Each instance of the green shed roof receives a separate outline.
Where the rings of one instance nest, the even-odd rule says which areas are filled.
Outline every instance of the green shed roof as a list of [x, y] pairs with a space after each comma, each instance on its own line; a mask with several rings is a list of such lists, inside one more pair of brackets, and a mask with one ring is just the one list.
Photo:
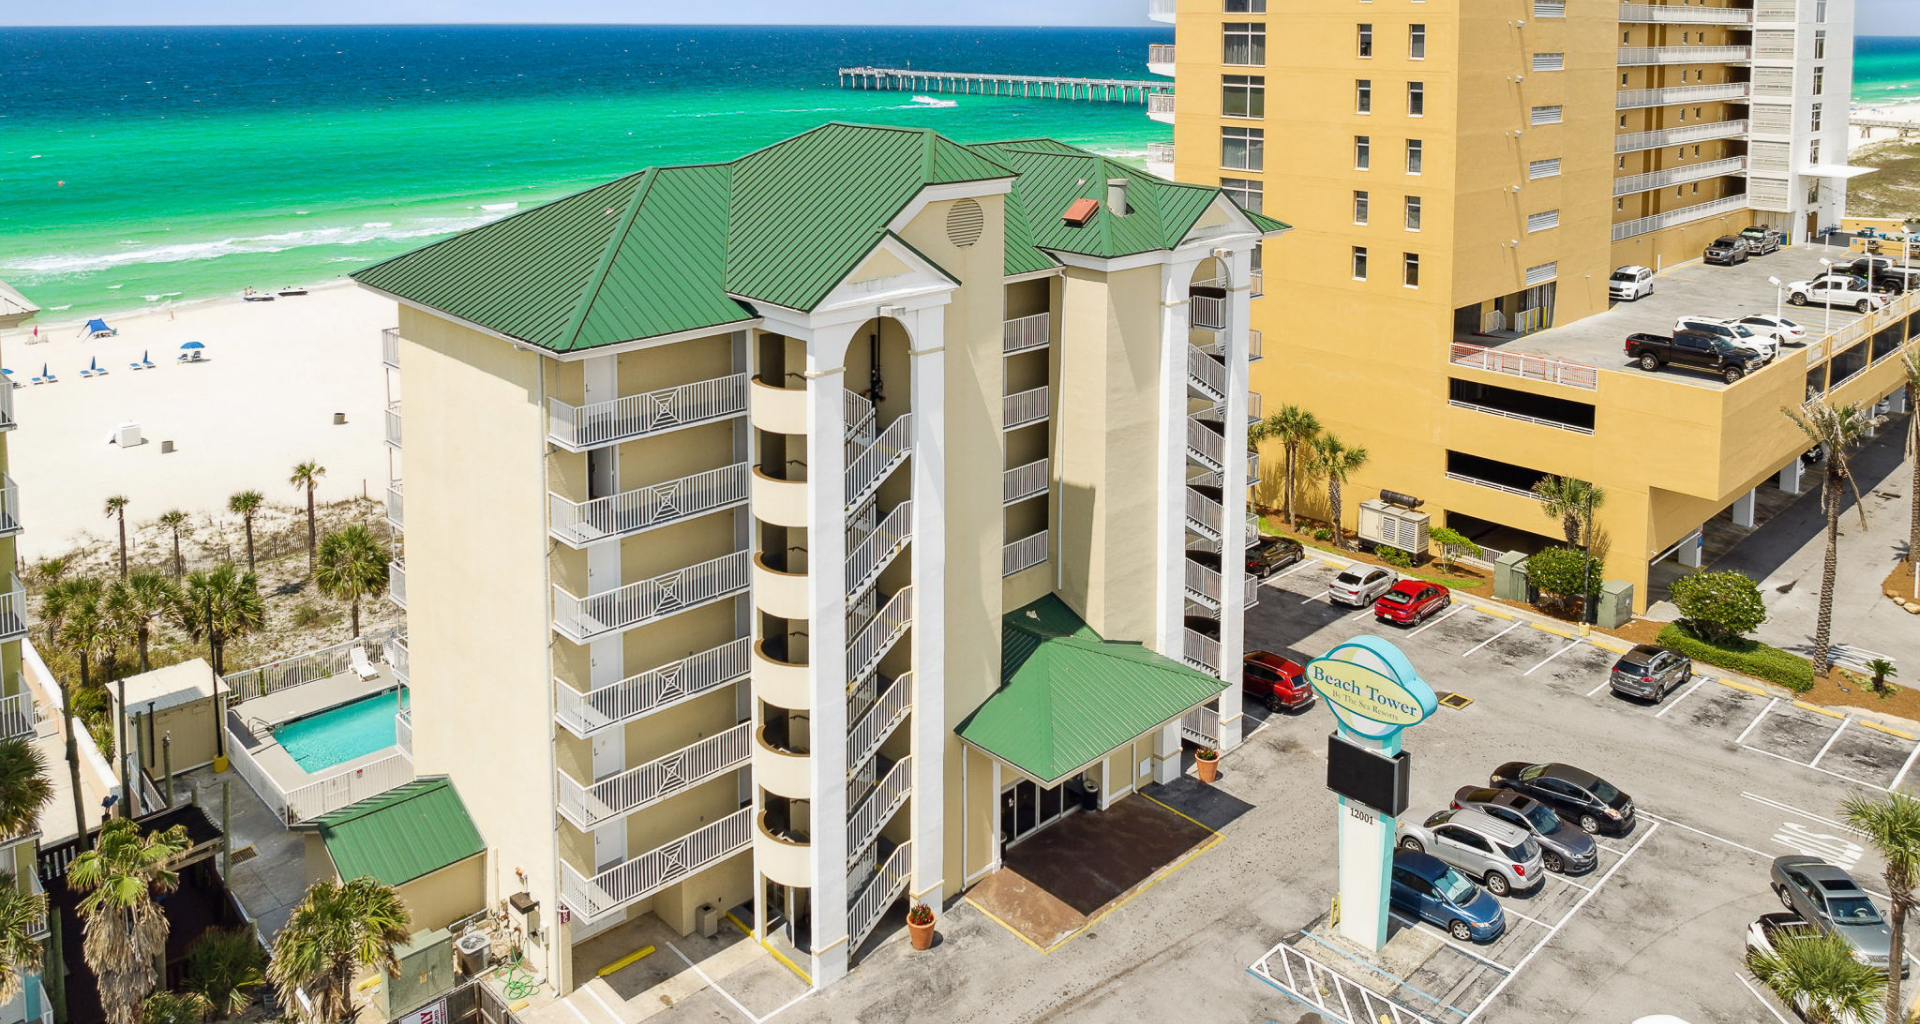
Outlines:
[[1002, 679], [1000, 687], [955, 730], [963, 739], [1040, 780], [1053, 783], [1129, 741], [1156, 728], [1220, 694], [1229, 684], [1134, 643], [1101, 639], [1060, 597], [1051, 594], [1003, 616]]
[[371, 877], [385, 885], [399, 885], [480, 853], [486, 847], [449, 778], [440, 776], [423, 778], [324, 815], [314, 822], [341, 879]]
[[[515, 214], [360, 270], [351, 278], [374, 289], [552, 351], [570, 353], [636, 339], [737, 324], [755, 317], [752, 301], [810, 311], [886, 236], [888, 222], [929, 185], [1013, 179], [1007, 216], [1005, 274], [1030, 273], [1059, 265], [1046, 249], [1105, 256], [1132, 254], [1176, 245], [1220, 190], [1210, 187], [1174, 184], [1051, 139], [963, 146], [930, 130], [831, 123], [724, 163], [651, 168]], [[1107, 177], [1128, 177], [1133, 215], [1116, 219], [1102, 210], [1083, 228], [1065, 226], [1058, 215], [1073, 198], [1103, 196]], [[1266, 231], [1284, 230], [1278, 222], [1258, 218]]]

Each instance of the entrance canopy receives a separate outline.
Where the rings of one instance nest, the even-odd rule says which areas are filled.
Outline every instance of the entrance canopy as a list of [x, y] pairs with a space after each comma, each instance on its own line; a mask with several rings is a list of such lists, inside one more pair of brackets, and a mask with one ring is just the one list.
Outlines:
[[1229, 684], [1134, 643], [1104, 640], [1056, 595], [1049, 595], [1003, 616], [1002, 683], [955, 731], [963, 740], [1048, 785], [1056, 784], [1132, 740], [1161, 727], [1219, 695]]

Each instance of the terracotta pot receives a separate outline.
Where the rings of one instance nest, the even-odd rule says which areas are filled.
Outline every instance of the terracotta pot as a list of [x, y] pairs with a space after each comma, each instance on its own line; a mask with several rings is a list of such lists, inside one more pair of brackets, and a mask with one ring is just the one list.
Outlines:
[[1196, 758], [1195, 763], [1197, 776], [1200, 782], [1210, 784], [1216, 780], [1217, 774], [1218, 758], [1206, 759]]
[[935, 922], [931, 920], [924, 924], [916, 924], [910, 921], [908, 923], [912, 948], [916, 950], [925, 950], [930, 949], [933, 939]]

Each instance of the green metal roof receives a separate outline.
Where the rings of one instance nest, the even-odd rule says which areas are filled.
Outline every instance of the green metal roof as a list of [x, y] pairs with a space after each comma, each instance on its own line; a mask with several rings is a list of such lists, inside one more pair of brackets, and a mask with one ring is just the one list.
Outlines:
[[[890, 221], [927, 186], [1014, 178], [1008, 205], [1005, 274], [1022, 274], [1058, 266], [1046, 249], [1100, 256], [1126, 255], [1177, 245], [1219, 191], [1212, 187], [1174, 184], [1057, 141], [1045, 139], [963, 146], [929, 130], [832, 123], [721, 164], [651, 168], [510, 216], [358, 271], [351, 278], [396, 297], [552, 351], [575, 352], [636, 339], [737, 324], [754, 318], [753, 301], [810, 311], [882, 241]], [[1103, 209], [1081, 229], [1063, 224], [1059, 215], [1074, 197], [1103, 198], [1108, 177], [1128, 177], [1133, 214], [1115, 219]], [[1266, 231], [1286, 227], [1259, 217]]]
[[485, 845], [450, 780], [444, 776], [422, 778], [320, 817], [314, 822], [342, 880], [368, 876], [386, 885], [398, 885], [483, 852]]
[[1229, 684], [1134, 643], [1101, 639], [1060, 597], [1051, 594], [1003, 616], [1002, 679], [1000, 687], [955, 730], [963, 739], [1040, 780], [1054, 782], [1221, 693]]

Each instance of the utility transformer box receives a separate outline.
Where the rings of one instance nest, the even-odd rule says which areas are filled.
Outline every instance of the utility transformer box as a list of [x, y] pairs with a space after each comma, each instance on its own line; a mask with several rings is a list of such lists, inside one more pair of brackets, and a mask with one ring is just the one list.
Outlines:
[[1416, 558], [1427, 556], [1430, 514], [1382, 500], [1368, 499], [1359, 503], [1358, 534], [1360, 540], [1405, 551]]

